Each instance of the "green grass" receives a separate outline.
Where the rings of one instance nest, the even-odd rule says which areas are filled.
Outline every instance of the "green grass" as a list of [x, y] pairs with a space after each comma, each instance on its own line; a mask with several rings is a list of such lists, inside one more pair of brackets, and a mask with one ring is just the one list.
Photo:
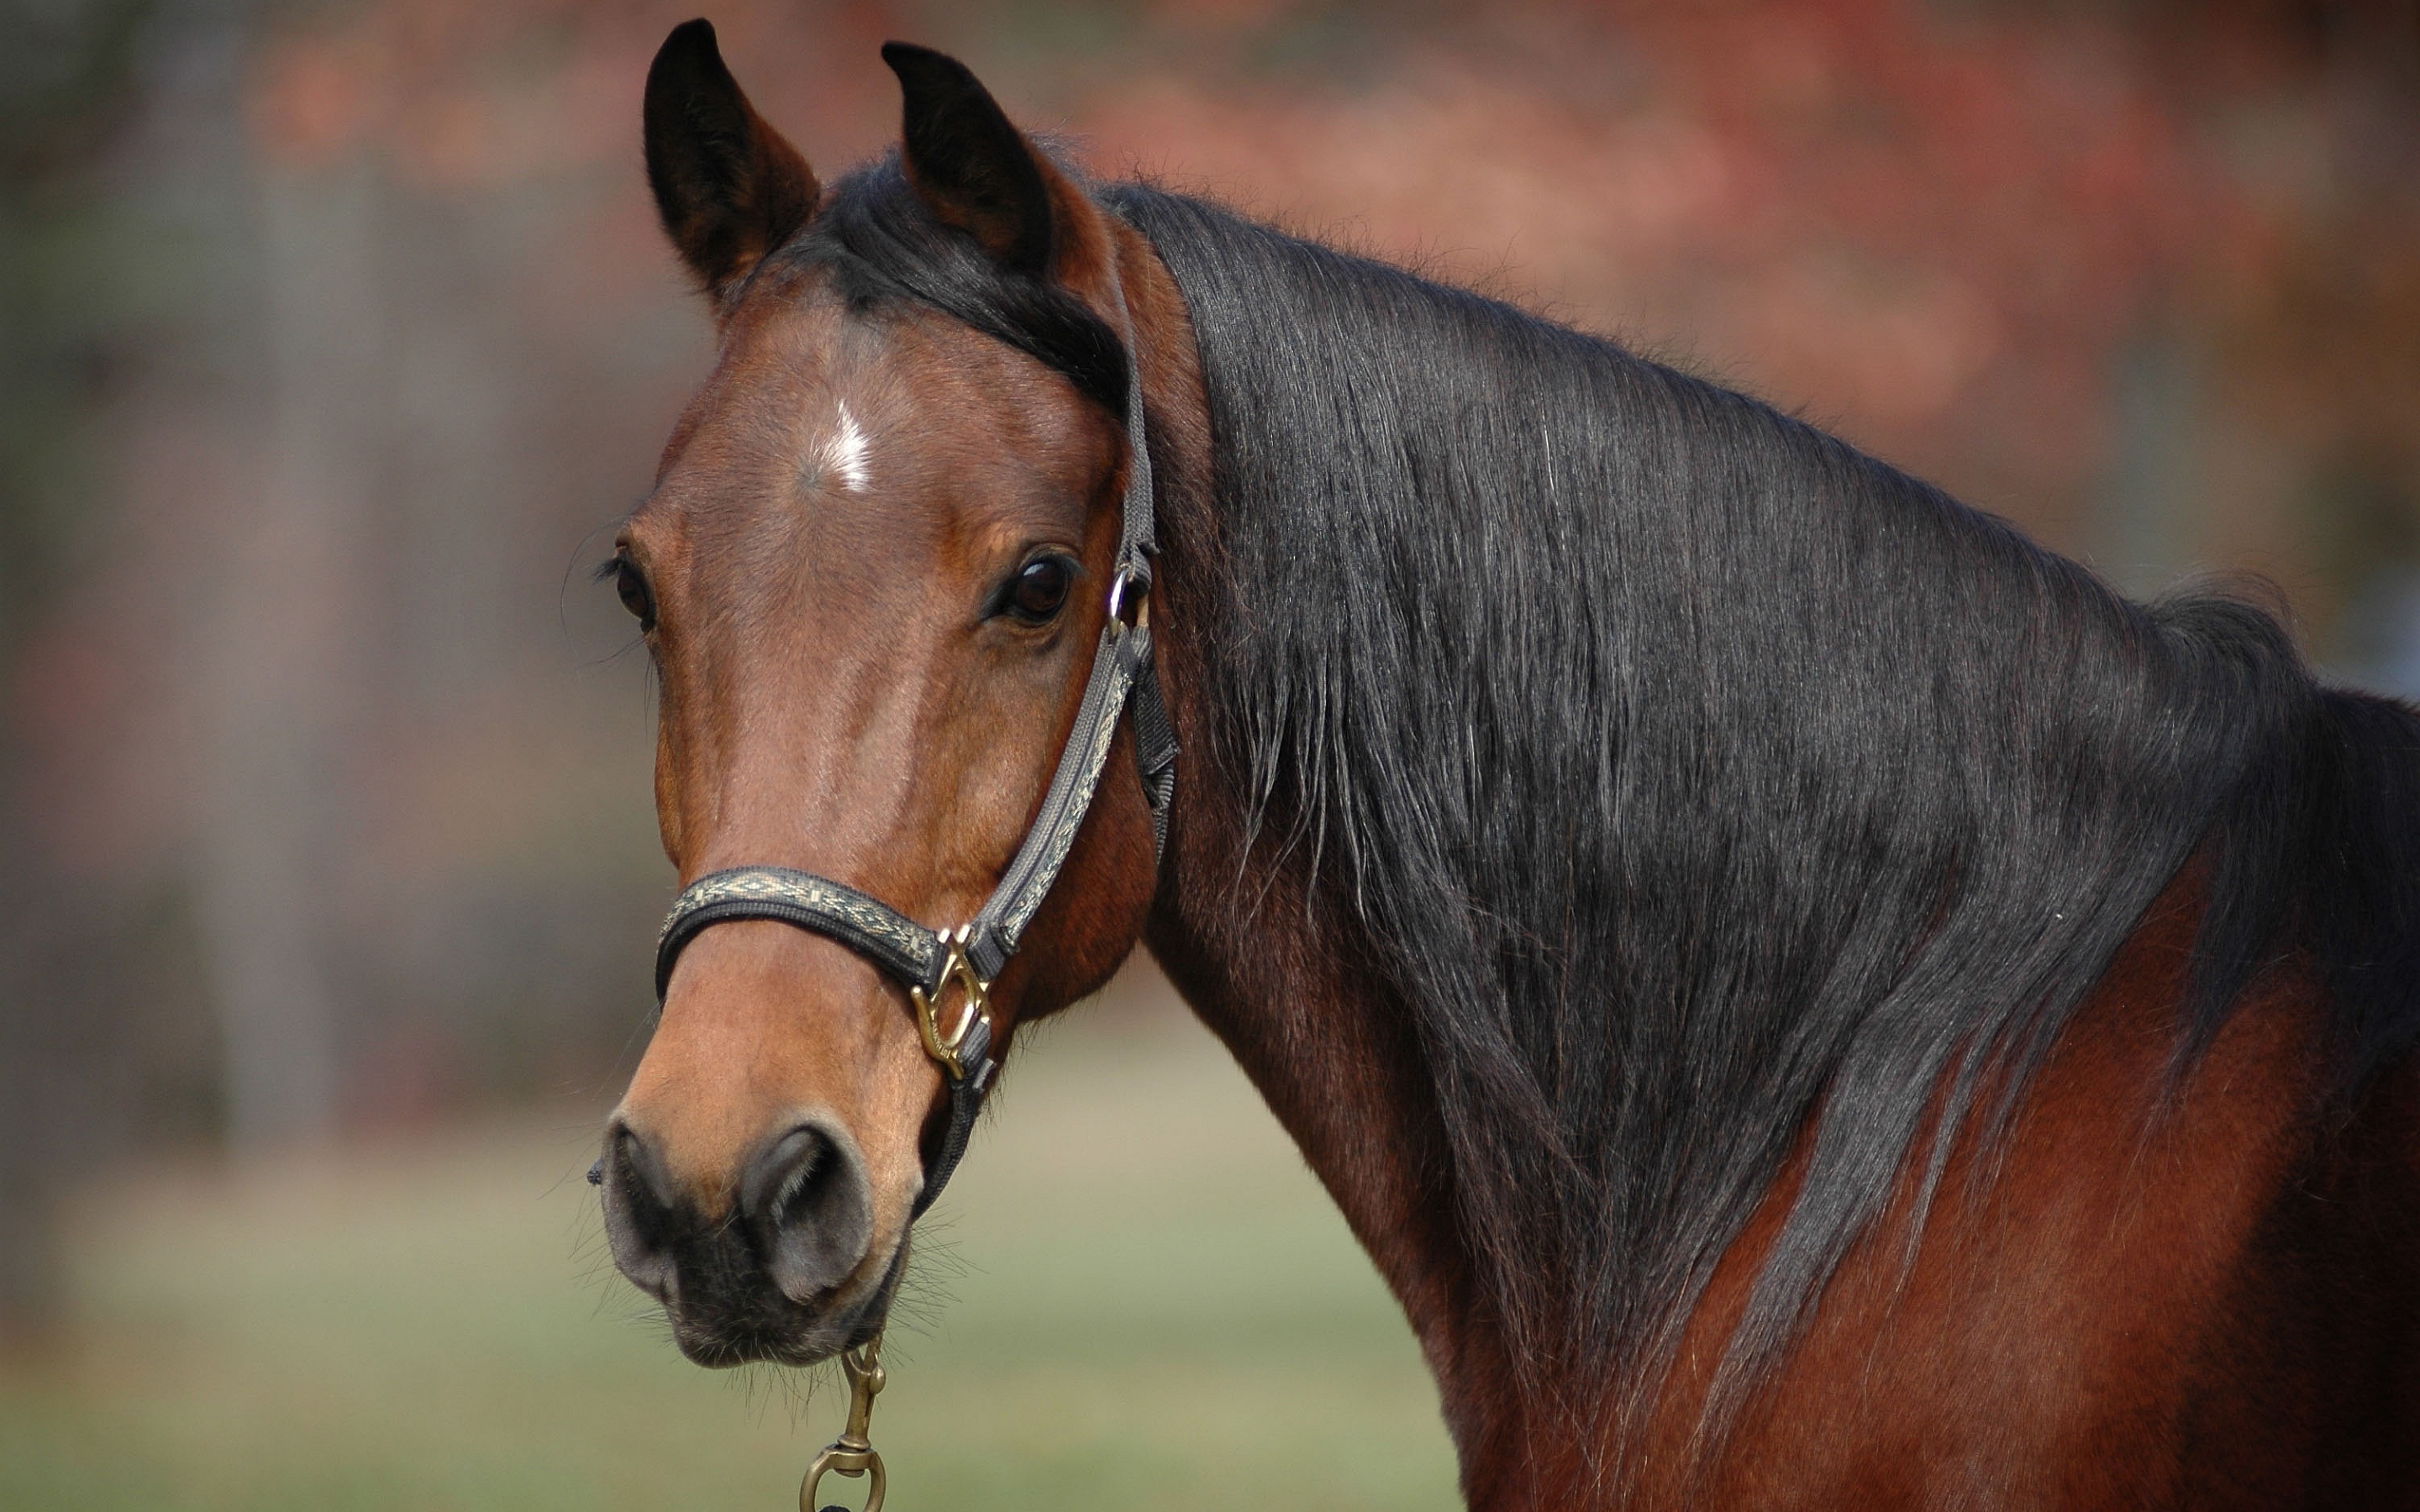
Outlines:
[[[0, 1508], [435, 1511], [442, 1508], [787, 1510], [807, 1460], [838, 1428], [838, 1382], [775, 1372], [711, 1373], [690, 1366], [603, 1258], [585, 1167], [596, 1127], [585, 1116], [560, 1128], [504, 1127], [245, 1171], [157, 1175], [98, 1194], [71, 1229], [75, 1328], [58, 1358], [0, 1371]], [[899, 1510], [1445, 1508], [1454, 1505], [1452, 1464], [1430, 1385], [1401, 1317], [1314, 1182], [1225, 1056], [1189, 1021], [1080, 1013], [1023, 1052], [936, 1222], [885, 1352], [892, 1378], [874, 1422]]]

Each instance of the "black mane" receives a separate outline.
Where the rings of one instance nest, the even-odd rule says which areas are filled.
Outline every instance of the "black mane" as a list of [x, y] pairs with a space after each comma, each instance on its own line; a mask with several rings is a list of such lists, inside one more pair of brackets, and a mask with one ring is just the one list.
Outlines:
[[[1187, 301], [1208, 388], [1226, 583], [1206, 655], [1220, 760], [1259, 800], [1262, 841], [1322, 868], [1417, 1026], [1452, 1148], [1462, 1230], [1530, 1368], [1586, 1377], [1660, 1360], [1716, 1262], [1815, 1119], [1805, 1181], [1730, 1350], [1727, 1400], [1787, 1347], [1811, 1301], [1911, 1165], [1933, 1172], [1961, 1127], [1994, 1124], [2154, 898], [2198, 854], [2209, 882], [2179, 1065], [2210, 1039], [2257, 971], [2299, 949], [2329, 974], [2347, 1088], [2407, 1047], [2420, 1020], [2420, 904], [2408, 858], [2420, 853], [2420, 719], [2397, 705], [2319, 688], [2267, 613], [2211, 595], [2137, 606], [2004, 524], [1761, 404], [1503, 305], [1256, 225], [1200, 201], [1126, 185], [1104, 197], [1152, 240]], [[844, 185], [817, 243], [994, 333], [1032, 289], [898, 261], [919, 239], [865, 228], [916, 219], [914, 200], [878, 174]], [[1048, 361], [1069, 344], [1044, 325], [1001, 336]]]

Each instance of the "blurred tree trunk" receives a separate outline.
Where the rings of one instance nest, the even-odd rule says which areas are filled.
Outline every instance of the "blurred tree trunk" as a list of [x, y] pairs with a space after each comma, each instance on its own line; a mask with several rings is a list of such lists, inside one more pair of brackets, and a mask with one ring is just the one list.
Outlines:
[[132, 43], [150, 8], [145, 0], [85, 0], [43, 7], [0, 9], [0, 560], [8, 568], [0, 601], [0, 1347], [42, 1338], [55, 1323], [60, 1287], [53, 1221], [67, 1175], [86, 1160], [95, 1122], [76, 1054], [90, 1039], [91, 988], [110, 964], [64, 946], [90, 944], [96, 932], [78, 926], [79, 899], [42, 857], [27, 779], [34, 748], [16, 701], [23, 661], [71, 570], [72, 545], [101, 503], [88, 415], [113, 355], [107, 296], [78, 285], [67, 252], [114, 210], [97, 163], [133, 99]]
[[348, 732], [358, 723], [358, 590], [355, 579], [384, 450], [388, 370], [376, 232], [380, 177], [365, 156], [311, 170], [263, 163], [254, 185], [270, 378], [262, 487], [239, 514], [215, 606], [203, 691], [209, 725], [209, 792], [201, 816], [200, 917], [222, 1019], [228, 1133], [237, 1149], [253, 1150], [325, 1136], [335, 1121], [341, 1085], [340, 979], [332, 956], [338, 929]]
[[[49, 921], [36, 896], [36, 881], [12, 865], [0, 881], [0, 917], [8, 919], [6, 937], [0, 937], [0, 1350], [21, 1348], [46, 1335], [56, 1317], [59, 1283], [54, 1236], [59, 1153], [54, 1147], [57, 1136], [40, 1084], [45, 1071], [37, 1019], [46, 995], [39, 992], [33, 968], [39, 935]], [[0, 820], [0, 856], [22, 857], [25, 848], [13, 813]]]
[[2118, 349], [2110, 386], [2110, 459], [2101, 502], [2101, 540], [2096, 543], [2095, 564], [2129, 593], [2156, 595], [2196, 558], [2204, 544], [2194, 535], [2203, 483], [2198, 472], [2205, 445], [2207, 419], [2198, 394], [2193, 357], [2176, 332], [2149, 322]]

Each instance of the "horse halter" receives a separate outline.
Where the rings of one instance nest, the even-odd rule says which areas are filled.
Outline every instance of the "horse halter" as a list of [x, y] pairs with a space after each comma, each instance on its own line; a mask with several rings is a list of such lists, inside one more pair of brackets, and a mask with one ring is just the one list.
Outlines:
[[[1131, 709], [1138, 765], [1153, 824], [1156, 863], [1165, 844], [1177, 748], [1153, 665], [1148, 603], [1155, 552], [1154, 494], [1139, 371], [1129, 338], [1126, 428], [1129, 454], [1121, 542], [1108, 596], [1108, 612], [1078, 713], [1038, 814], [998, 886], [970, 920], [950, 929], [931, 930], [861, 891], [826, 877], [776, 866], [726, 869], [699, 877], [675, 899], [659, 936], [654, 980], [660, 1007], [681, 949], [712, 924], [770, 918], [819, 934], [853, 949], [909, 991], [924, 1048], [944, 1072], [951, 1095], [948, 1129], [911, 1211], [911, 1221], [929, 1208], [959, 1164], [994, 1072], [988, 993], [1057, 879], [1095, 795], [1123, 714]], [[961, 992], [958, 1011], [944, 1029], [943, 998], [954, 983]]]

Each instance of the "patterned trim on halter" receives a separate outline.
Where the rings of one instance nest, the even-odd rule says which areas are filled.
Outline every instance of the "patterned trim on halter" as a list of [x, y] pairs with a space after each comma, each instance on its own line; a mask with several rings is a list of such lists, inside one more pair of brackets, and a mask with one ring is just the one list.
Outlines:
[[1126, 630], [1118, 643], [1102, 646], [1097, 654], [1115, 656], [1112, 680], [1102, 703], [1108, 714], [1094, 722], [1069, 801], [1060, 808], [1055, 825], [1032, 873], [1043, 885], [1030, 887], [1000, 922], [1003, 942], [1010, 954], [1020, 945], [1022, 933], [1047, 896], [1089, 813], [1118, 725], [1138, 663], [1149, 651], [1148, 629]]
[[689, 887], [675, 903], [659, 935], [659, 949], [688, 918], [709, 906], [735, 902], [786, 903], [813, 914], [838, 918], [866, 935], [892, 947], [906, 959], [927, 962], [937, 950], [936, 936], [860, 893], [808, 873], [750, 868], [710, 874]]

